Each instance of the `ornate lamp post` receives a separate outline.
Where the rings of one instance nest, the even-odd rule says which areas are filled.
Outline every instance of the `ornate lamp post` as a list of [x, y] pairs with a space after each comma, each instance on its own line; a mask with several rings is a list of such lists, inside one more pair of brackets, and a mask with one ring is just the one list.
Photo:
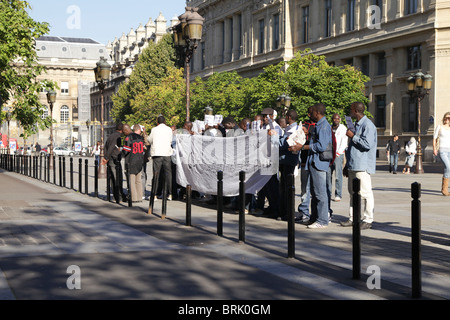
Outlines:
[[428, 74], [425, 75], [420, 71], [415, 74], [413, 74], [407, 79], [408, 85], [408, 93], [412, 99], [417, 100], [418, 118], [418, 139], [416, 161], [416, 169], [415, 173], [420, 174], [424, 173], [422, 162], [423, 152], [422, 154], [421, 137], [421, 102], [429, 93], [431, 89], [432, 83], [432, 76]]
[[98, 177], [103, 179], [106, 178], [106, 167], [102, 162], [104, 158], [104, 92], [106, 85], [110, 78], [111, 67], [108, 63], [104, 57], [101, 57], [97, 64], [96, 68], [94, 69], [96, 82], [98, 85], [101, 95], [101, 136], [100, 157], [99, 161], [100, 161], [98, 170]]
[[277, 98], [276, 104], [279, 111], [280, 110], [281, 112], [283, 117], [285, 116], [291, 105], [291, 103], [292, 99], [288, 96], [283, 94]]
[[174, 41], [175, 45], [181, 52], [185, 62], [186, 78], [186, 120], [190, 122], [190, 64], [192, 57], [196, 50], [201, 40], [202, 36], [203, 24], [205, 19], [198, 13], [198, 8], [185, 7], [186, 12], [179, 16], [180, 23], [174, 26], [172, 29], [174, 33]]
[[54, 147], [53, 134], [53, 108], [54, 104], [56, 101], [56, 91], [52, 90], [48, 92], [47, 93], [47, 100], [49, 105], [50, 113], [51, 126], [50, 127], [50, 152], [49, 150], [50, 162], [49, 167], [52, 171], [53, 167], [53, 155], [54, 157], [53, 151]]

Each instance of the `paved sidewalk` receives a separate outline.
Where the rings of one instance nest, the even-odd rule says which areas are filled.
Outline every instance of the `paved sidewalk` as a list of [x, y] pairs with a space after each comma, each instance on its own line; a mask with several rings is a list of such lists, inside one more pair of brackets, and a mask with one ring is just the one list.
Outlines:
[[[147, 216], [148, 200], [129, 209], [124, 202], [119, 205], [21, 175], [0, 170], [0, 299], [177, 299], [275, 300], [306, 299], [411, 299], [411, 183], [420, 181], [422, 188], [422, 281], [423, 299], [450, 299], [450, 197], [443, 197], [440, 193], [441, 174], [439, 165], [425, 165], [426, 175], [390, 175], [381, 161], [378, 172], [373, 178], [376, 207], [374, 229], [362, 231], [362, 280], [352, 280], [352, 229], [339, 227], [339, 222], [347, 219], [348, 197], [346, 190], [342, 202], [332, 202], [333, 220], [328, 229], [312, 230], [296, 224], [296, 259], [287, 259], [287, 223], [250, 215], [246, 215], [246, 243], [238, 243], [238, 216], [230, 211], [224, 215], [224, 237], [216, 236], [216, 212], [214, 207], [195, 201], [192, 210], [192, 227], [185, 227], [185, 202], [168, 201], [167, 220], [160, 220], [161, 201], [155, 202], [155, 215]], [[68, 290], [66, 283], [69, 275], [66, 268], [75, 264], [81, 268], [81, 290]], [[366, 282], [372, 274], [367, 272], [368, 266], [379, 266], [382, 289], [369, 289]], [[103, 195], [106, 188], [102, 181], [99, 188]], [[296, 190], [300, 190], [298, 178]]]

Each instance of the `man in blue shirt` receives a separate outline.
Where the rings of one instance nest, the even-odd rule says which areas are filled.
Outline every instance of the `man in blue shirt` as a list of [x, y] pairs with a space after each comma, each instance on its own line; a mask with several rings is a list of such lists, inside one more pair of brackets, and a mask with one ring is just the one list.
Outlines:
[[361, 200], [365, 201], [364, 211], [361, 224], [361, 229], [368, 229], [372, 227], [372, 223], [374, 219], [374, 197], [372, 189], [371, 175], [376, 173], [376, 168], [377, 132], [375, 125], [364, 114], [365, 108], [364, 104], [360, 102], [356, 102], [351, 105], [350, 110], [350, 116], [357, 121], [355, 127], [354, 132], [349, 129], [346, 134], [350, 138], [348, 148], [346, 153], [347, 163], [344, 169], [344, 176], [348, 177], [348, 189], [350, 197], [350, 207], [349, 220], [340, 224], [343, 226], [348, 227], [353, 225], [353, 180], [357, 177], [360, 181], [360, 190]]

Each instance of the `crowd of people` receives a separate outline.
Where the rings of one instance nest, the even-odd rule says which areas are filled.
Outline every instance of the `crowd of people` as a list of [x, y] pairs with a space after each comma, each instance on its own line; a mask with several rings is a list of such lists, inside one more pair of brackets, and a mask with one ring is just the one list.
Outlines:
[[[341, 201], [344, 177], [348, 177], [348, 189], [350, 197], [349, 220], [340, 224], [345, 227], [353, 225], [352, 204], [352, 178], [359, 178], [361, 182], [361, 196], [365, 205], [361, 225], [363, 229], [370, 228], [373, 221], [374, 203], [371, 181], [371, 175], [375, 173], [376, 162], [377, 132], [373, 123], [364, 115], [365, 107], [363, 103], [355, 103], [351, 105], [349, 117], [357, 121], [348, 128], [342, 124], [339, 114], [333, 114], [331, 125], [326, 118], [327, 109], [324, 104], [318, 103], [308, 108], [308, 118], [300, 122], [296, 110], [290, 110], [279, 119], [276, 111], [270, 108], [265, 109], [252, 119], [245, 118], [237, 122], [232, 117], [226, 117], [219, 123], [201, 128], [191, 122], [186, 122], [182, 129], [167, 126], [163, 115], [157, 117], [157, 124], [148, 135], [143, 126], [136, 124], [131, 127], [125, 123], [117, 125], [116, 132], [108, 137], [104, 147], [104, 162], [111, 170], [111, 176], [115, 200], [128, 201], [129, 196], [133, 202], [141, 202], [145, 197], [147, 176], [145, 170], [150, 159], [153, 165], [152, 196], [163, 194], [163, 186], [168, 200], [177, 199], [184, 188], [177, 186], [175, 164], [173, 160], [176, 133], [193, 134], [223, 137], [233, 137], [245, 134], [256, 123], [259, 130], [266, 130], [269, 136], [279, 143], [279, 170], [257, 194], [247, 195], [245, 202], [247, 212], [262, 215], [279, 220], [286, 219], [286, 202], [287, 193], [285, 181], [290, 174], [300, 175], [301, 183], [301, 200], [296, 221], [312, 229], [327, 228], [332, 216], [331, 201]], [[130, 195], [124, 194], [121, 162], [123, 157], [130, 188]], [[230, 197], [227, 204], [229, 208], [236, 208], [237, 198]], [[211, 202], [215, 200], [214, 196], [198, 195]], [[333, 183], [335, 187], [335, 194], [332, 198]], [[296, 139], [301, 135], [297, 132], [303, 133], [303, 139]]]

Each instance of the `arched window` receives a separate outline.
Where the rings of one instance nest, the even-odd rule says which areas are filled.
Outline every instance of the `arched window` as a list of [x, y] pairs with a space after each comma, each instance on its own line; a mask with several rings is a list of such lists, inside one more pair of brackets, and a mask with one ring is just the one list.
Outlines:
[[42, 113], [41, 115], [41, 119], [46, 119], [49, 115], [49, 111], [48, 107], [44, 105], [41, 109], [40, 109]]
[[65, 123], [69, 121], [69, 107], [65, 105], [61, 107], [60, 112], [60, 121], [61, 123]]

